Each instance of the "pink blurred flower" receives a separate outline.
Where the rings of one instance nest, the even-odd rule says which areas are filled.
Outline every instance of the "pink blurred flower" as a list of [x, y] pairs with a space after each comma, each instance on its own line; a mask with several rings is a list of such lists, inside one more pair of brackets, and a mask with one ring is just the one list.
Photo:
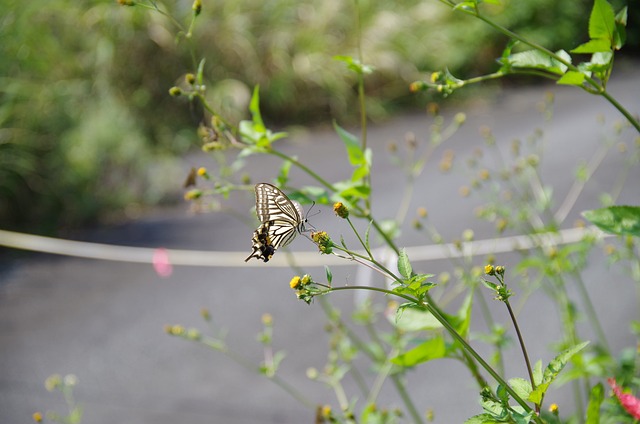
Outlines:
[[630, 415], [636, 419], [640, 419], [640, 399], [639, 399], [632, 395], [627, 393], [623, 393], [622, 389], [617, 385], [614, 378], [610, 378], [606, 380], [619, 400], [622, 406]]
[[152, 261], [155, 272], [161, 277], [166, 278], [172, 275], [173, 268], [169, 260], [169, 256], [167, 250], [164, 248], [157, 248], [154, 252]]

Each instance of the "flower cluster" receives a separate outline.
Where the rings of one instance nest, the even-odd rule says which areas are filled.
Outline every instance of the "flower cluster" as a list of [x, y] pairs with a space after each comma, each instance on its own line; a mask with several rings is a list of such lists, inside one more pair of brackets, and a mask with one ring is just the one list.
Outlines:
[[306, 274], [303, 277], [295, 276], [291, 279], [289, 284], [292, 289], [295, 290], [297, 298], [303, 300], [309, 305], [315, 296], [323, 293], [322, 288], [317, 285], [313, 280], [310, 275]]
[[333, 250], [334, 245], [331, 239], [327, 233], [323, 231], [317, 231], [311, 233], [311, 239], [315, 242], [319, 249], [322, 254], [331, 254]]

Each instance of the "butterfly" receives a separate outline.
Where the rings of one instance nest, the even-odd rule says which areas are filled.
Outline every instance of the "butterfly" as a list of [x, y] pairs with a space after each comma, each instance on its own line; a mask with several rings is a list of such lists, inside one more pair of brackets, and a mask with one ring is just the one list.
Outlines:
[[300, 233], [306, 231], [305, 225], [307, 222], [301, 205], [297, 202], [288, 198], [280, 189], [270, 183], [259, 183], [255, 185], [256, 207], [256, 212], [261, 224], [254, 232], [252, 239], [252, 253], [246, 258], [245, 262], [254, 257], [267, 263], [278, 248], [288, 245]]

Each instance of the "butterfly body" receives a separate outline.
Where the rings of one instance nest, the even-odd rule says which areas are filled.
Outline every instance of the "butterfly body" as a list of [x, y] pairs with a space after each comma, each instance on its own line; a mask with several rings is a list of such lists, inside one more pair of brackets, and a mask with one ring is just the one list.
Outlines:
[[305, 227], [306, 221], [302, 207], [299, 203], [290, 199], [276, 186], [266, 183], [260, 183], [255, 185], [256, 205], [256, 212], [261, 224], [254, 232], [252, 239], [252, 253], [246, 258], [245, 262], [254, 257], [267, 263], [278, 248], [285, 246], [291, 243], [298, 233], [306, 231]]

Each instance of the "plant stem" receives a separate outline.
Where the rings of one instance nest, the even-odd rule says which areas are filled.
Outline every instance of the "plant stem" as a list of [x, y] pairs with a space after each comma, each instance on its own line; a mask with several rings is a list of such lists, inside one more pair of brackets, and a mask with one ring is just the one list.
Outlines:
[[308, 167], [297, 160], [275, 149], [272, 148], [268, 150], [268, 153], [290, 162], [302, 170], [317, 181], [326, 188], [334, 193], [336, 191], [334, 186]]
[[418, 424], [422, 424], [424, 422], [422, 417], [409, 395], [405, 387], [404, 382], [402, 382], [399, 374], [392, 374], [390, 377], [395, 386], [397, 391], [402, 399], [405, 405], [406, 405], [414, 423]]
[[[528, 374], [530, 379], [532, 390], [535, 390], [536, 386], [529, 357], [528, 354], [518, 323], [509, 301], [507, 298], [504, 302], [506, 306], [515, 329], [524, 358]], [[536, 413], [540, 414], [540, 404], [535, 404]]]

